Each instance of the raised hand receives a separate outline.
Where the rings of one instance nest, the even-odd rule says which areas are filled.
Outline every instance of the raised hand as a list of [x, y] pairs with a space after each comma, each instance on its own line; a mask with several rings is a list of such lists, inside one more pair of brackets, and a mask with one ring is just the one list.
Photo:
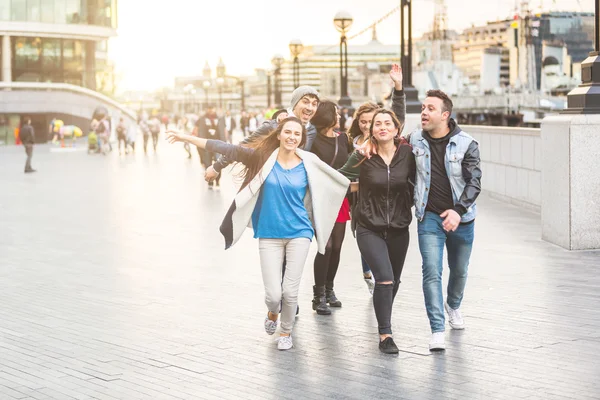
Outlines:
[[171, 144], [178, 142], [185, 142], [185, 137], [188, 136], [184, 133], [179, 131], [172, 130], [170, 130], [166, 132], [166, 140]]
[[402, 90], [403, 78], [402, 68], [397, 64], [393, 64], [390, 73], [390, 77], [394, 83], [394, 85], [396, 90]]

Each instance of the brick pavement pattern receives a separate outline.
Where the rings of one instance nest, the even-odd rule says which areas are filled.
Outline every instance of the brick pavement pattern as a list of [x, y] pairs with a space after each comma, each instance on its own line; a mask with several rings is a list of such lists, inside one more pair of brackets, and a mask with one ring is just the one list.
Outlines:
[[54, 152], [47, 146], [36, 146], [33, 161], [37, 174], [23, 175], [25, 156], [22, 147], [0, 147], [0, 399], [555, 399], [600, 399], [600, 363], [596, 357], [600, 346], [600, 252], [569, 252], [541, 241], [539, 216], [482, 196], [476, 226], [476, 240], [463, 308], [467, 326], [464, 331], [446, 331], [447, 351], [436, 354], [428, 352], [429, 328], [422, 295], [420, 257], [413, 223], [411, 244], [393, 317], [394, 336], [401, 351], [398, 356], [382, 355], [377, 348], [377, 328], [370, 297], [362, 278], [358, 249], [351, 233], [347, 233], [335, 290], [344, 305], [330, 316], [318, 316], [310, 309], [314, 244], [305, 269], [300, 295], [300, 312], [294, 332], [295, 349], [279, 353], [273, 337], [265, 335], [262, 322], [266, 314], [256, 241], [248, 233], [236, 246], [225, 252], [218, 226], [235, 192], [230, 176], [223, 177], [221, 191], [208, 191], [197, 158], [187, 160], [182, 146], [160, 143], [157, 155], [88, 155], [84, 151]]

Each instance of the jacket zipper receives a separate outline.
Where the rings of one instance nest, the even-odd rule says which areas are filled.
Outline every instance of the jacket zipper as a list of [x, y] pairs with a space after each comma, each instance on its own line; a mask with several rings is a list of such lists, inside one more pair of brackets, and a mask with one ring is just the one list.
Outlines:
[[387, 208], [387, 227], [389, 231], [390, 225], [389, 204], [390, 184], [390, 168], [388, 164], [387, 166], [387, 194], [386, 198]]

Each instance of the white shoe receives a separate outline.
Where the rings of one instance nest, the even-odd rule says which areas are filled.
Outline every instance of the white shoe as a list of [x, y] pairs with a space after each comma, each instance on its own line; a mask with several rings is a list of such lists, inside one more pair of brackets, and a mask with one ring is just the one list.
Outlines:
[[375, 286], [375, 281], [373, 275], [372, 277], [372, 274], [370, 278], [364, 278], [364, 280], [366, 283], [368, 287], [368, 289], [371, 295], [373, 295], [374, 290]]
[[278, 349], [281, 350], [288, 350], [292, 348], [293, 347], [293, 343], [291, 335], [287, 336], [280, 336], [279, 340], [278, 341]]
[[452, 309], [445, 301], [444, 305], [445, 309], [448, 314], [449, 319], [449, 323], [452, 329], [461, 330], [465, 329], [465, 324], [463, 318], [461, 314], [460, 309]]
[[445, 333], [443, 332], [437, 332], [432, 334], [431, 340], [429, 344], [429, 350], [432, 351], [438, 351], [445, 350]]
[[268, 335], [273, 335], [275, 332], [276, 331], [278, 322], [277, 321], [273, 321], [267, 317], [265, 320], [264, 324], [265, 330]]

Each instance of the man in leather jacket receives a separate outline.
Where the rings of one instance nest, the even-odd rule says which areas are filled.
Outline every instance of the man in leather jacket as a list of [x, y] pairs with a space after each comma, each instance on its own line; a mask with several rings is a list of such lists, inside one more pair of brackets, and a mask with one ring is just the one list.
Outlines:
[[[449, 323], [452, 329], [464, 329], [465, 325], [460, 310], [467, 278], [468, 267], [474, 238], [474, 228], [476, 212], [475, 202], [481, 190], [481, 180], [480, 157], [478, 143], [469, 135], [461, 130], [450, 116], [452, 112], [452, 102], [446, 94], [438, 90], [429, 90], [422, 106], [421, 119], [422, 128], [411, 133], [409, 141], [413, 148], [417, 170], [415, 186], [415, 214], [418, 221], [419, 248], [422, 256], [423, 286], [426, 308], [432, 332], [429, 348], [433, 351], [445, 349], [444, 333], [445, 329], [445, 309], [448, 314]], [[450, 273], [448, 284], [446, 302], [443, 297], [442, 280], [444, 245], [447, 250]]]

